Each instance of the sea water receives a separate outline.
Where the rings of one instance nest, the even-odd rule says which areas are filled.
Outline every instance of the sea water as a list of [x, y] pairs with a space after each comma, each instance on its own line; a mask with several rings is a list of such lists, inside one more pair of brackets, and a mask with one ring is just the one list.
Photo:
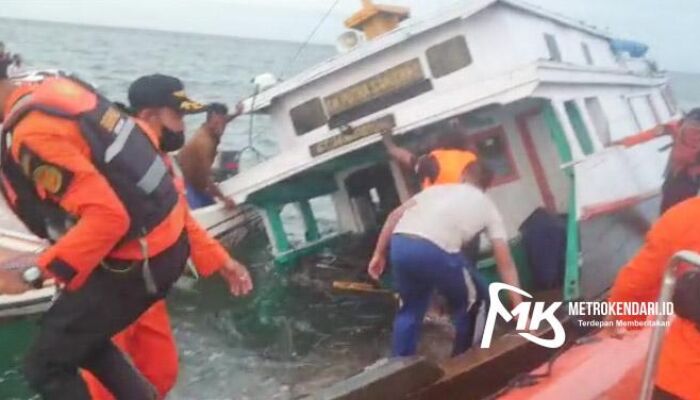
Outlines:
[[[322, 284], [294, 278], [274, 271], [264, 238], [252, 237], [236, 256], [251, 266], [256, 285], [255, 294], [245, 299], [232, 299], [219, 277], [199, 282], [190, 289], [175, 291], [169, 300], [172, 322], [179, 347], [181, 367], [178, 383], [169, 399], [293, 399], [358, 372], [365, 366], [387, 355], [393, 303], [381, 296], [362, 297], [339, 294]], [[204, 102], [220, 101], [232, 108], [237, 101], [253, 93], [252, 77], [268, 71], [284, 78], [335, 54], [333, 47], [310, 45], [296, 58], [299, 44], [295, 43], [178, 33], [93, 27], [0, 19], [0, 38], [9, 50], [23, 55], [28, 68], [58, 68], [73, 72], [97, 86], [113, 100], [125, 101], [128, 84], [139, 76], [158, 72], [176, 76], [184, 80], [189, 96]], [[230, 125], [222, 141], [222, 149], [241, 149], [251, 141], [264, 158], [278, 153], [266, 117], [242, 116]], [[681, 106], [686, 109], [700, 105], [700, 74], [672, 73], [672, 81]], [[9, 367], [0, 371], [0, 398], [29, 399], [18, 371], [20, 354], [16, 354]], [[202, 121], [202, 115], [187, 120], [190, 134]], [[13, 223], [7, 214], [0, 216], [0, 225], [5, 227]], [[246, 162], [255, 162], [256, 154], [249, 152], [244, 155]], [[321, 220], [321, 229], [332, 229], [331, 221]]]

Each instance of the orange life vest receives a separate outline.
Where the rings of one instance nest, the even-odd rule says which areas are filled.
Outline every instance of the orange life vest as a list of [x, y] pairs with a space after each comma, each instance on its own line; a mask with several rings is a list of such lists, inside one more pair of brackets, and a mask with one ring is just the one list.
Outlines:
[[423, 175], [422, 184], [423, 189], [427, 188], [434, 185], [457, 183], [461, 182], [462, 175], [466, 167], [472, 163], [477, 161], [477, 157], [473, 152], [464, 150], [452, 150], [441, 149], [433, 151], [428, 155], [430, 163], [433, 163], [432, 171]]
[[16, 214], [35, 235], [55, 241], [72, 225], [71, 217], [60, 208], [56, 201], [40, 196], [28, 174], [32, 161], [30, 155], [20, 151], [20, 158], [16, 161], [9, 149], [13, 130], [29, 113], [37, 111], [52, 116], [73, 120], [79, 124], [80, 134], [90, 148], [91, 160], [97, 169], [108, 181], [130, 216], [131, 225], [123, 241], [145, 236], [168, 217], [178, 203], [178, 192], [168, 171], [168, 166], [161, 156], [156, 145], [136, 122], [88, 85], [73, 78], [51, 77], [29, 88], [12, 106], [5, 120], [0, 147], [2, 158], [2, 191], [8, 203]]

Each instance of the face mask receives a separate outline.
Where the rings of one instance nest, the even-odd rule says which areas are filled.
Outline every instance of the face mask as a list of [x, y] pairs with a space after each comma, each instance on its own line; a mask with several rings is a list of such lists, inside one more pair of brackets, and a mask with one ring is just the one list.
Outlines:
[[175, 151], [179, 149], [184, 145], [185, 139], [184, 131], [174, 131], [167, 128], [163, 126], [160, 144], [160, 149], [165, 152], [171, 152]]

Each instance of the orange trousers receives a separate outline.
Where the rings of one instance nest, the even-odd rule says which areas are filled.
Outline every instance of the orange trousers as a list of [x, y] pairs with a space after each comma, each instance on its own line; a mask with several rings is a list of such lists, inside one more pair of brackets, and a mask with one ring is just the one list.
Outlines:
[[[178, 372], [178, 354], [168, 315], [165, 301], [161, 300], [156, 303], [128, 328], [113, 337], [113, 342], [130, 357], [135, 366], [143, 375], [158, 391], [160, 398], [164, 398], [176, 383]], [[86, 371], [82, 371], [82, 375], [86, 382], [93, 400], [115, 400], [111, 394], [93, 375]]]

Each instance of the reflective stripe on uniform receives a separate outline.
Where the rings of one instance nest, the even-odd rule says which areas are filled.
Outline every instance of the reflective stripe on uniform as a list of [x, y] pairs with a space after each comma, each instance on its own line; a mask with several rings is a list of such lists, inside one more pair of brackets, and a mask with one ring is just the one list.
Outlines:
[[164, 162], [160, 157], [156, 157], [146, 172], [137, 184], [145, 193], [149, 194], [153, 192], [158, 186], [163, 179], [167, 172], [167, 169]]
[[116, 133], [116, 138], [113, 143], [109, 145], [105, 152], [105, 162], [109, 163], [115, 157], [123, 150], [126, 142], [134, 128], [135, 124], [134, 119], [129, 118], [124, 122], [120, 122], [121, 126]]

